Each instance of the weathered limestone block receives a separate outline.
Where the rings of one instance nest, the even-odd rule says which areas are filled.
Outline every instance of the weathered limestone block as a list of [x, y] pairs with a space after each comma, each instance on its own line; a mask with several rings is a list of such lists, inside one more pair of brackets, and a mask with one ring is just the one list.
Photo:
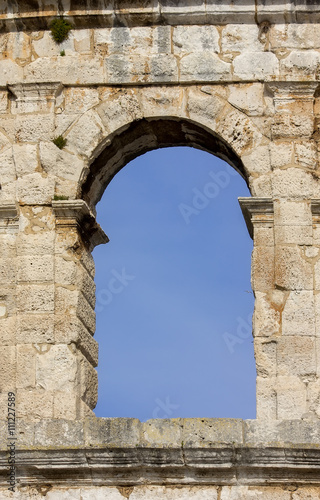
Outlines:
[[[115, 98], [109, 111], [107, 106], [103, 106], [104, 119], [110, 118], [109, 127], [111, 122], [120, 127], [130, 119], [139, 119], [143, 117], [177, 116], [181, 114], [185, 115], [185, 106], [186, 94], [181, 88], [173, 87], [166, 88], [166, 92], [162, 86], [147, 88], [138, 93], [133, 91], [120, 94], [118, 96], [114, 93]], [[188, 101], [192, 99], [189, 94]], [[117, 124], [117, 119], [122, 121]], [[116, 112], [118, 109], [118, 119]], [[124, 103], [126, 99], [128, 102]]]
[[311, 173], [308, 172], [299, 168], [289, 168], [285, 169], [279, 169], [275, 170], [271, 178], [274, 198], [282, 198], [294, 200], [304, 200], [312, 198], [314, 196], [313, 189], [313, 183], [314, 179]]
[[255, 80], [272, 80], [279, 75], [279, 62], [275, 54], [268, 52], [255, 52], [246, 52], [235, 57], [233, 64], [234, 74], [236, 77], [242, 80], [248, 80], [252, 78]]
[[313, 169], [317, 168], [318, 161], [318, 157], [316, 143], [313, 141], [301, 141], [300, 143], [296, 142], [295, 145], [295, 153], [294, 160], [296, 164], [302, 167]]
[[[209, 51], [217, 53], [220, 51], [219, 42], [219, 33], [216, 27], [211, 25], [205, 26], [199, 26], [195, 25], [193, 26], [177, 26], [173, 28], [172, 43], [173, 41], [173, 49], [174, 53], [181, 55], [181, 54], [197, 52]], [[170, 52], [171, 47], [169, 49]]]
[[69, 145], [68, 143], [65, 150], [61, 150], [51, 142], [40, 142], [39, 147], [40, 164], [44, 171], [48, 174], [52, 176], [70, 180], [77, 182], [81, 176], [84, 169], [84, 163], [80, 158], [73, 154], [71, 154], [66, 150]]
[[259, 116], [263, 115], [266, 108], [266, 101], [265, 96], [264, 85], [260, 83], [255, 83], [251, 84], [236, 85], [231, 87], [228, 102], [234, 106], [238, 109], [250, 116]]
[[17, 366], [19, 366], [19, 370], [17, 371], [16, 384], [17, 389], [21, 389], [30, 390], [34, 389], [36, 385], [36, 363], [37, 353], [36, 348], [32, 345], [25, 343], [26, 344], [17, 345]]
[[18, 284], [17, 287], [17, 306], [20, 312], [24, 312], [49, 313], [54, 311], [54, 285], [50, 284]]
[[0, 60], [0, 86], [4, 88], [7, 84], [18, 83], [23, 80], [23, 68], [12, 60], [10, 59], [6, 59], [4, 60]]
[[313, 267], [311, 262], [306, 257], [303, 247], [287, 245], [285, 246], [277, 246], [275, 250], [275, 271], [274, 278], [276, 286], [282, 289], [291, 290], [313, 290]]
[[291, 492], [283, 490], [282, 488], [272, 487], [265, 488], [263, 487], [252, 489], [247, 486], [223, 486], [221, 494], [221, 500], [249, 500], [250, 498], [254, 498], [255, 495], [262, 500], [273, 500], [275, 497], [279, 500], [291, 500]]
[[81, 116], [77, 122], [75, 123], [66, 136], [67, 142], [67, 149], [73, 153], [87, 156], [91, 156], [92, 149], [96, 147], [99, 151], [95, 151], [96, 156], [103, 147], [103, 140], [106, 134], [103, 124], [98, 114], [94, 111], [90, 111], [86, 114]]
[[[24, 69], [24, 75], [26, 80], [32, 82], [39, 82], [56, 81], [63, 82], [64, 85], [74, 85], [81, 79], [81, 84], [95, 84], [105, 82], [103, 61], [91, 55], [71, 54], [63, 57], [45, 57], [39, 58], [27, 65]], [[18, 77], [17, 81], [22, 81]], [[1, 60], [0, 67], [1, 69]]]
[[280, 167], [288, 166], [293, 164], [294, 160], [293, 153], [294, 155], [294, 145], [292, 141], [288, 140], [275, 140], [270, 143], [270, 148], [271, 164], [273, 169]]
[[66, 345], [58, 345], [49, 346], [45, 352], [40, 350], [36, 357], [36, 388], [42, 388], [48, 391], [61, 391], [71, 393], [73, 392], [77, 383], [77, 356], [74, 347]]
[[107, 130], [112, 132], [126, 125], [132, 121], [140, 119], [143, 116], [140, 108], [139, 98], [135, 89], [123, 90], [107, 88], [100, 94], [104, 102], [97, 108], [100, 118]]
[[99, 104], [99, 89], [92, 87], [88, 87], [85, 86], [81, 87], [73, 87], [65, 88], [63, 94], [63, 107], [61, 107], [61, 111], [63, 111], [63, 114], [68, 114], [74, 115], [81, 114], [87, 111], [93, 107]]
[[31, 343], [34, 344], [52, 344], [54, 341], [54, 326], [55, 316], [53, 312], [49, 314], [47, 313], [22, 314], [24, 313], [19, 314], [17, 318], [16, 333], [16, 338], [17, 344]]
[[274, 204], [275, 210], [275, 240], [277, 245], [295, 244], [302, 245], [312, 245], [312, 224], [311, 207], [309, 201], [293, 201], [285, 199], [277, 199]]
[[273, 339], [259, 338], [255, 338], [255, 358], [256, 362], [257, 376], [264, 378], [271, 378], [277, 376], [277, 359], [278, 341]]
[[293, 50], [288, 56], [280, 61], [280, 74], [284, 80], [292, 81], [293, 80], [300, 80], [304, 81], [308, 80], [312, 81], [318, 78], [318, 69], [320, 58], [320, 52], [312, 50], [305, 51]]
[[277, 419], [282, 420], [286, 419], [289, 414], [292, 419], [299, 419], [307, 412], [307, 393], [306, 386], [299, 376], [289, 375], [291, 376], [278, 376], [277, 379], [276, 389], [277, 399]]
[[255, 307], [253, 319], [253, 333], [255, 337], [268, 337], [280, 334], [281, 332], [281, 326], [282, 314], [286, 298], [285, 293], [279, 290], [273, 290], [267, 293], [255, 291]]
[[[257, 401], [257, 420], [265, 421], [269, 421], [276, 420], [278, 417], [277, 406], [278, 402], [277, 397], [277, 377], [269, 378], [257, 376], [256, 384], [257, 383], [256, 389]], [[302, 411], [305, 411], [304, 407]]]
[[192, 89], [189, 91], [187, 105], [187, 112], [189, 117], [194, 120], [200, 122], [206, 126], [211, 127], [216, 127], [216, 121], [218, 118], [225, 105], [225, 101], [218, 95], [215, 94], [214, 88], [211, 89], [206, 87], [204, 92], [204, 89], [196, 90]]
[[2, 114], [7, 113], [8, 109], [8, 92], [5, 90], [0, 90], [0, 114]]
[[98, 363], [98, 345], [92, 336], [92, 335], [83, 324], [76, 315], [68, 314], [62, 314], [56, 313], [55, 318], [54, 339], [55, 343], [73, 344], [77, 346], [84, 355], [91, 363], [95, 367]]
[[[199, 81], [206, 82], [219, 82], [223, 80], [227, 80], [231, 78], [231, 64], [224, 61], [215, 54], [209, 51], [202, 52], [200, 58], [198, 53], [192, 53], [181, 57], [179, 68], [180, 81], [183, 83], [188, 82], [195, 82]], [[166, 83], [164, 79], [163, 83]]]
[[[295, 290], [290, 292], [285, 304], [282, 315], [282, 336], [296, 335], [300, 337], [303, 336], [315, 336], [315, 308], [313, 291], [301, 291]], [[307, 349], [305, 354], [307, 357]]]
[[262, 136], [249, 118], [239, 111], [233, 108], [226, 107], [217, 125], [217, 130], [226, 141], [240, 155], [244, 155], [252, 149], [258, 147], [262, 140]]
[[10, 391], [12, 387], [14, 387], [15, 383], [16, 365], [17, 360], [16, 357], [16, 347], [12, 345], [6, 345], [8, 346], [3, 346], [1, 350], [2, 354], [2, 360], [0, 368], [0, 393], [6, 392]]
[[5, 304], [1, 301], [0, 310], [1, 311], [0, 318], [0, 341], [2, 346], [11, 345], [15, 345], [17, 337], [16, 332], [17, 327], [16, 324], [16, 320], [15, 316], [7, 317], [6, 314], [6, 308]]
[[13, 144], [13, 156], [15, 165], [16, 173], [18, 177], [22, 177], [29, 174], [33, 174], [37, 171], [39, 167], [38, 152], [38, 148], [36, 144], [21, 143]]
[[274, 49], [284, 48], [285, 49], [311, 49], [320, 48], [319, 36], [320, 34], [320, 28], [318, 24], [278, 24], [270, 28], [270, 34], [269, 38], [271, 46]]
[[49, 282], [53, 282], [54, 278], [53, 255], [47, 255], [37, 256], [33, 255], [31, 256], [24, 256], [18, 257], [17, 262], [17, 266], [18, 270], [17, 275], [17, 281], [21, 283], [42, 282], [40, 283]]
[[278, 376], [288, 376], [297, 375], [301, 377], [314, 376], [316, 375], [316, 351], [315, 338], [308, 336], [303, 337], [291, 336], [287, 336], [277, 340], [277, 363], [274, 364], [278, 366]]
[[247, 26], [239, 24], [235, 24], [233, 25], [228, 25], [222, 29], [221, 49], [223, 53], [242, 53], [247, 51], [254, 52], [260, 52], [260, 53], [264, 51], [264, 44], [259, 39], [259, 29], [257, 25], [253, 26], [248, 30]]
[[274, 288], [275, 275], [274, 252], [274, 248], [269, 246], [260, 246], [255, 248], [254, 248], [252, 256], [252, 284], [255, 291], [264, 292]]
[[54, 392], [50, 391], [41, 390], [39, 389], [30, 391], [29, 389], [18, 389], [16, 392], [16, 401], [17, 407], [19, 404], [19, 410], [20, 418], [30, 422], [37, 421], [44, 419], [49, 419], [53, 418], [53, 406]]

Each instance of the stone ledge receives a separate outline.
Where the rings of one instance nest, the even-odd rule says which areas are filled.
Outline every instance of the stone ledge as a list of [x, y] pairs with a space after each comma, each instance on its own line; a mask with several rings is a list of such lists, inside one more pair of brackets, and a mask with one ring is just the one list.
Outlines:
[[[16, 470], [18, 487], [32, 484], [43, 485], [77, 487], [92, 485], [99, 486], [106, 485], [115, 486], [119, 485], [162, 484], [253, 485], [281, 485], [294, 482], [295, 485], [303, 485], [320, 484], [320, 449], [308, 448], [293, 448], [289, 446], [277, 448], [253, 448], [229, 445], [229, 446], [187, 449], [183, 448], [158, 449], [152, 448], [112, 448], [50, 449], [17, 451], [17, 466]], [[7, 478], [7, 452], [0, 452], [0, 487], [6, 486]]]
[[[310, 420], [278, 420], [270, 421], [208, 418], [204, 419], [197, 418], [157, 419], [141, 422], [137, 419], [131, 418], [94, 418], [90, 417], [82, 420], [44, 419], [38, 422], [30, 422], [17, 419], [17, 449], [22, 450], [27, 450], [31, 448], [42, 449], [62, 449], [102, 448], [106, 447], [114, 449], [131, 448], [184, 449], [209, 449], [213, 447], [236, 446], [278, 448], [286, 447], [293, 448], [303, 447], [320, 449], [320, 421]], [[0, 450], [6, 450], [7, 438], [6, 421], [0, 421]]]
[[53, 210], [56, 217], [56, 225], [62, 227], [67, 227], [75, 225], [78, 227], [84, 239], [88, 244], [88, 245], [91, 250], [97, 245], [106, 243], [110, 240], [96, 221], [95, 217], [85, 201], [80, 199], [78, 200], [53, 200], [52, 203]]
[[[130, 418], [88, 418], [82, 421], [50, 420], [29, 423], [18, 420], [15, 434], [18, 487], [30, 484], [77, 487], [93, 485], [186, 484], [239, 485], [289, 484], [293, 482], [300, 485], [320, 484], [320, 422], [299, 420], [277, 421], [267, 421], [232, 419], [162, 419], [143, 422]], [[5, 486], [7, 479], [7, 444], [13, 437], [7, 437], [7, 422], [1, 421], [0, 486]]]
[[62, 15], [70, 18], [76, 28], [124, 26], [130, 27], [169, 24], [200, 24], [221, 23], [225, 24], [252, 23], [268, 21], [272, 23], [281, 22], [291, 23], [300, 22], [318, 22], [320, 18], [320, 5], [312, 4], [306, 0], [297, 0], [289, 2], [285, 0], [278, 1], [276, 8], [273, 4], [269, 6], [262, 0], [235, 5], [231, 0], [220, 2], [213, 0], [192, 1], [184, 4], [177, 2], [169, 2], [165, 0], [144, 2], [142, 7], [139, 1], [126, 2], [113, 0], [101, 9], [95, 8], [89, 0], [72, 2], [72, 10], [62, 10], [59, 2], [41, 2], [37, 0], [33, 2], [16, 3], [12, 6], [0, 9], [0, 32], [28, 30], [46, 30], [53, 18]]

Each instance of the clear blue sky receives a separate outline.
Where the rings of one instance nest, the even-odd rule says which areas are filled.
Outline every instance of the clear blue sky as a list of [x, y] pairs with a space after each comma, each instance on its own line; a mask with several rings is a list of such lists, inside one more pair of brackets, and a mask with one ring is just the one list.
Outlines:
[[95, 337], [99, 344], [99, 400], [95, 412], [97, 416], [112, 417], [136, 417], [143, 421], [151, 418], [212, 417], [255, 418], [255, 368], [251, 328], [253, 297], [250, 284], [250, 264], [252, 245], [236, 198], [250, 195], [244, 180], [223, 161], [205, 152], [186, 147], [156, 150], [135, 159], [118, 173], [107, 188], [101, 201], [97, 206], [98, 220], [110, 239], [109, 244], [95, 248], [97, 300], [97, 329]]

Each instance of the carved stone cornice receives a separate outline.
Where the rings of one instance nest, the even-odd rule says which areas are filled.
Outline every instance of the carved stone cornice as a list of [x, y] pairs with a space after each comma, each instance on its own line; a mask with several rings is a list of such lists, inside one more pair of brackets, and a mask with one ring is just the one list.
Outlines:
[[289, 82], [280, 81], [278, 82], [269, 82], [265, 84], [267, 89], [272, 93], [275, 104], [284, 104], [291, 101], [296, 100], [305, 102], [314, 100], [315, 94], [319, 86], [319, 82], [309, 81], [303, 82], [299, 81], [293, 82]]
[[[93, 485], [103, 485], [114, 486], [150, 484], [183, 485], [222, 485], [279, 485], [288, 484], [303, 485], [320, 484], [320, 422], [303, 420], [269, 421], [230, 419], [161, 419], [142, 422], [136, 419], [116, 418], [89, 418], [82, 421], [48, 420], [36, 423], [24, 423], [18, 421], [16, 447], [18, 460], [17, 465], [18, 486], [33, 485], [44, 485], [78, 487]], [[7, 440], [3, 438], [0, 455], [0, 485], [5, 487], [7, 479]], [[31, 443], [25, 441], [28, 436]]]
[[113, 0], [99, 4], [85, 0], [74, 0], [69, 8], [58, 2], [51, 2], [50, 9], [39, 0], [31, 2], [12, 2], [4, 3], [0, 13], [0, 19], [2, 31], [17, 30], [43, 30], [47, 29], [53, 17], [63, 16], [72, 18], [72, 22], [76, 28], [111, 27], [121, 25], [130, 27], [180, 23], [184, 24], [233, 23], [260, 23], [266, 21], [272, 23], [319, 22], [320, 14], [320, 5], [316, 2], [278, 0], [276, 7], [266, 2], [242, 2], [233, 9], [228, 1], [209, 0], [201, 2], [194, 0], [186, 2], [166, 2], [159, 0], [144, 2], [132, 0], [123, 6], [121, 1]]
[[13, 94], [15, 98], [14, 102], [16, 106], [12, 106], [12, 113], [25, 113], [50, 111], [55, 104], [56, 97], [63, 87], [60, 82], [44, 82], [42, 83], [20, 83], [8, 86], [9, 91]]
[[96, 246], [100, 244], [106, 243], [109, 241], [108, 237], [97, 222], [94, 215], [85, 201], [80, 199], [81, 200], [53, 200], [52, 203], [53, 211], [56, 217], [56, 225], [59, 227], [76, 227], [80, 232], [83, 239], [88, 245], [91, 251]]
[[253, 238], [253, 229], [256, 224], [269, 224], [267, 225], [273, 224], [274, 218], [274, 209], [273, 200], [268, 198], [249, 198], [240, 197], [238, 199], [246, 224], [251, 238]]
[[19, 223], [18, 212], [16, 204], [12, 202], [2, 202], [4, 203], [0, 203], [0, 230], [2, 233], [4, 229], [18, 230], [19, 226]]

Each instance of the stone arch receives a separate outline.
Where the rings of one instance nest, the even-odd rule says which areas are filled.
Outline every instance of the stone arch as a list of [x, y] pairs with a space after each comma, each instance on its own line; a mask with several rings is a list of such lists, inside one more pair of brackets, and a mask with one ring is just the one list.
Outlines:
[[192, 122], [184, 119], [179, 121], [171, 118], [155, 118], [151, 119], [144, 119], [131, 123], [129, 127], [114, 136], [110, 143], [91, 164], [87, 178], [82, 187], [81, 197], [91, 205], [95, 205], [100, 199], [106, 187], [117, 172], [134, 158], [151, 150], [173, 146], [191, 146], [211, 153], [226, 161], [235, 168], [248, 183], [248, 179], [242, 161], [228, 145], [225, 141], [215, 134]]
[[[108, 183], [119, 169], [136, 156], [153, 149], [175, 145], [188, 145], [208, 151], [225, 160], [237, 170], [245, 179], [253, 195], [266, 197], [270, 196], [270, 180], [271, 166], [269, 154], [269, 139], [266, 133], [258, 128], [255, 123], [245, 99], [239, 105], [230, 99], [231, 91], [218, 85], [210, 85], [199, 88], [179, 87], [180, 88], [147, 87], [104, 89], [100, 96], [100, 103], [88, 110], [69, 126], [64, 135], [67, 139], [67, 150], [84, 159], [88, 167], [83, 170], [79, 180], [77, 196], [85, 199], [93, 209]], [[246, 96], [245, 85], [242, 94]]]

